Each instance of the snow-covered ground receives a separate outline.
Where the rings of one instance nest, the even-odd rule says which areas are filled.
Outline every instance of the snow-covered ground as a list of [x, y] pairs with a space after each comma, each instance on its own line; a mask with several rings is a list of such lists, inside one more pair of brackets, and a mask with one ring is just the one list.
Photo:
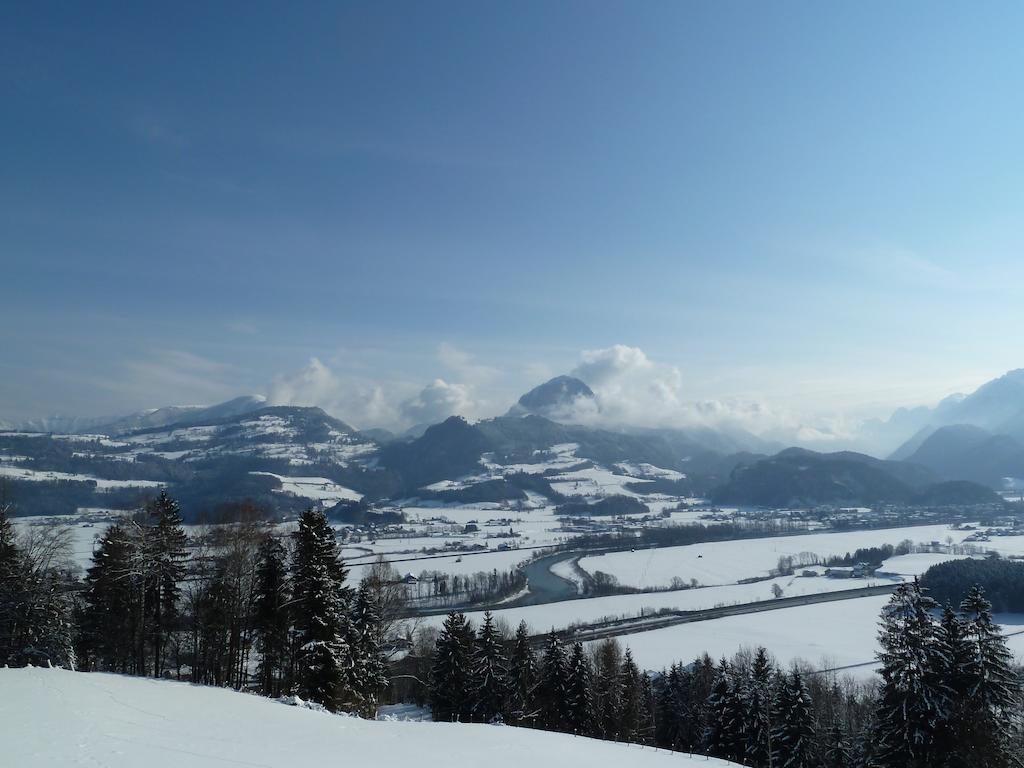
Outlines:
[[342, 486], [327, 478], [319, 477], [308, 477], [284, 476], [268, 472], [254, 471], [249, 474], [256, 475], [269, 476], [278, 480], [281, 484], [279, 492], [318, 501], [360, 500], [363, 495], [353, 490]]
[[[742, 585], [729, 585], [692, 589], [586, 598], [565, 602], [509, 608], [491, 611], [495, 618], [503, 621], [513, 628], [525, 620], [534, 633], [605, 620], [653, 615], [662, 610], [692, 611], [762, 601], [770, 602], [775, 599], [772, 589], [776, 584], [782, 589], [784, 597], [794, 597], [827, 592], [835, 592], [893, 583], [885, 579], [837, 579], [788, 576]], [[440, 626], [444, 617], [431, 617], [424, 620], [424, 624]], [[482, 618], [482, 612], [471, 612], [466, 614], [477, 626]], [[570, 575], [566, 569], [555, 572], [567, 579]]]
[[[784, 665], [799, 658], [820, 668], [852, 667], [847, 672], [861, 677], [873, 674], [880, 612], [889, 599], [887, 595], [794, 607], [692, 623], [618, 637], [619, 641], [631, 648], [639, 665], [650, 670], [658, 670], [676, 661], [690, 661], [706, 651], [714, 658], [731, 655], [741, 648], [763, 645]], [[1011, 634], [1024, 631], [1024, 615], [1001, 615], [996, 617], [1007, 634], [1010, 647], [1019, 660], [1024, 660], [1024, 634]]]
[[148, 480], [110, 480], [84, 474], [75, 474], [45, 470], [34, 470], [20, 467], [0, 466], [0, 475], [20, 480], [39, 482], [72, 481], [83, 482], [95, 482], [97, 491], [104, 491], [128, 488], [157, 488], [166, 484], [161, 482]]
[[[682, 546], [611, 553], [583, 558], [579, 565], [588, 572], [602, 571], [616, 577], [622, 585], [644, 588], [664, 587], [670, 585], [674, 576], [689, 582], [692, 578], [705, 585], [716, 585], [734, 583], [742, 579], [767, 575], [782, 556], [796, 556], [805, 551], [825, 557], [850, 553], [857, 549], [888, 544], [896, 545], [906, 538], [916, 542], [946, 541], [948, 536], [959, 544], [970, 532], [954, 530], [945, 525], [928, 525], [899, 528], [814, 534], [716, 542]], [[999, 543], [1011, 541], [1008, 537], [983, 547], [998, 548]]]
[[628, 745], [514, 727], [420, 722], [368, 721], [313, 711], [231, 691], [174, 682], [52, 669], [0, 669], [0, 762], [13, 768], [139, 768], [201, 768], [353, 765], [371, 765], [381, 768], [443, 765], [449, 768], [518, 768], [524, 764], [536, 768], [647, 766], [723, 768], [731, 763]]

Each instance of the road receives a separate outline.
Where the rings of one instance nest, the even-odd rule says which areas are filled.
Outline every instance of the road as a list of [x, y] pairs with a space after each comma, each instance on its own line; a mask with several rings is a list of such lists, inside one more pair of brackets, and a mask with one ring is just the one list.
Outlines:
[[800, 606], [890, 594], [898, 588], [899, 583], [857, 588], [848, 590], [761, 601], [694, 611], [675, 611], [644, 619], [638, 618], [611, 621], [558, 633], [565, 639], [584, 642], [655, 630], [687, 623], [712, 620], [732, 616], [776, 610]]

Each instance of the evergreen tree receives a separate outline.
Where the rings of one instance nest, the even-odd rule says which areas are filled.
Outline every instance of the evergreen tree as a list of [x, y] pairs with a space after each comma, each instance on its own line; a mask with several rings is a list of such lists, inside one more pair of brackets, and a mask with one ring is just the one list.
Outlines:
[[288, 607], [289, 587], [284, 544], [275, 536], [268, 536], [261, 542], [257, 555], [257, 565], [255, 607], [255, 627], [257, 634], [257, 649], [260, 656], [258, 676], [262, 693], [267, 696], [278, 697], [284, 691], [288, 657], [290, 620]]
[[727, 662], [723, 657], [718, 666], [715, 678], [708, 697], [707, 710], [707, 719], [703, 737], [704, 746], [709, 755], [717, 757], [727, 757], [730, 750], [730, 741], [726, 724], [729, 718], [729, 701], [731, 690], [731, 671]]
[[776, 768], [809, 768], [812, 764], [812, 751], [814, 739], [813, 714], [810, 698], [799, 671], [795, 669], [787, 676], [779, 694], [777, 724], [772, 734], [773, 764]]
[[590, 663], [584, 650], [582, 643], [577, 642], [572, 645], [568, 661], [568, 682], [566, 696], [566, 725], [568, 730], [579, 735], [590, 736], [594, 730], [594, 709], [592, 693], [592, 679]]
[[484, 618], [477, 637], [472, 662], [472, 695], [474, 715], [486, 722], [499, 721], [503, 719], [509, 696], [509, 685], [507, 664], [501, 638], [494, 624], [492, 615], [489, 611], [484, 613]]
[[747, 701], [745, 707], [747, 714], [746, 741], [745, 746], [746, 762], [755, 768], [767, 768], [770, 762], [771, 750], [772, 708], [773, 704], [771, 681], [774, 670], [773, 665], [765, 648], [759, 647], [756, 651], [752, 664], [749, 684], [747, 688]]
[[141, 578], [133, 569], [136, 545], [129, 533], [122, 525], [116, 524], [109, 527], [102, 535], [92, 556], [92, 564], [87, 571], [80, 619], [79, 634], [86, 668], [123, 673], [133, 672], [134, 653], [141, 631], [142, 607], [139, 601]]
[[619, 740], [635, 742], [639, 740], [639, 732], [647, 717], [641, 673], [632, 657], [631, 650], [627, 647], [625, 651], [620, 671], [622, 698], [619, 721]]
[[938, 672], [950, 692], [948, 707], [936, 728], [935, 739], [935, 753], [943, 757], [943, 764], [950, 767], [969, 764], [969, 756], [976, 753], [979, 746], [977, 728], [979, 724], [977, 709], [971, 695], [974, 683], [978, 678], [978, 662], [973, 644], [968, 636], [968, 629], [964, 620], [947, 605], [936, 629], [935, 640], [942, 666]]
[[851, 768], [853, 757], [853, 749], [844, 731], [840, 725], [834, 724], [828, 730], [824, 737], [822, 755], [821, 768]]
[[0, 505], [0, 667], [4, 666], [20, 643], [18, 639], [22, 629], [24, 607], [27, 597], [21, 580], [25, 565], [24, 556], [17, 544], [13, 525], [7, 515], [7, 505]]
[[528, 723], [534, 718], [535, 702], [534, 691], [538, 677], [536, 657], [531, 644], [528, 629], [525, 621], [521, 621], [517, 629], [512, 649], [510, 663], [510, 679], [509, 683], [510, 697], [508, 708], [512, 721], [518, 723]]
[[462, 613], [452, 612], [447, 617], [437, 638], [430, 678], [430, 700], [434, 721], [453, 721], [462, 717], [468, 717], [472, 711], [472, 664], [474, 648], [474, 635], [471, 625]]
[[747, 705], [749, 699], [747, 674], [741, 669], [733, 667], [729, 676], [727, 691], [723, 707], [722, 740], [724, 747], [724, 757], [735, 762], [744, 762], [747, 745], [748, 714]]
[[376, 715], [380, 693], [388, 684], [387, 663], [379, 644], [380, 633], [378, 627], [381, 619], [377, 603], [370, 585], [363, 583], [357, 592], [350, 626], [352, 631], [349, 644], [353, 661], [350, 685], [350, 707], [364, 717], [372, 718]]
[[1020, 678], [1013, 666], [1013, 658], [999, 629], [992, 619], [991, 606], [980, 587], [974, 586], [960, 605], [967, 618], [965, 636], [973, 649], [974, 663], [971, 669], [972, 675], [966, 682], [969, 714], [972, 724], [973, 748], [970, 758], [995, 768], [1010, 764], [1013, 755], [1011, 743], [1011, 729], [1014, 717], [1018, 717], [1022, 699]]
[[874, 764], [877, 768], [922, 768], [937, 764], [935, 735], [949, 708], [949, 688], [941, 678], [943, 661], [931, 612], [935, 607], [935, 602], [923, 595], [917, 581], [899, 587], [885, 608], [879, 640], [882, 649], [877, 656], [882, 663], [882, 680], [877, 707], [877, 719], [873, 736]]
[[295, 545], [292, 568], [293, 606], [294, 627], [298, 635], [295, 688], [300, 697], [321, 704], [329, 710], [336, 711], [345, 697], [351, 683], [352, 653], [345, 640], [350, 636], [347, 613], [352, 591], [344, 584], [347, 573], [339, 558], [335, 536], [323, 512], [308, 510], [300, 516], [298, 528], [294, 535]]
[[179, 584], [185, 573], [184, 561], [187, 557], [186, 545], [187, 539], [178, 503], [162, 490], [158, 498], [147, 505], [146, 510], [152, 524], [147, 533], [145, 560], [147, 575], [147, 596], [146, 604], [152, 615], [153, 667], [154, 676], [158, 677], [163, 674], [165, 666], [164, 652], [176, 614], [180, 590]]
[[621, 670], [622, 666], [622, 655], [618, 643], [613, 639], [606, 639], [599, 644], [595, 656], [594, 688], [595, 686], [594, 701], [596, 713], [596, 728], [598, 735], [605, 739], [614, 740], [621, 740], [622, 726], [623, 689]]
[[537, 725], [548, 730], [563, 731], [567, 729], [566, 713], [568, 689], [568, 664], [564, 649], [553, 629], [549, 636], [542, 662], [536, 693], [538, 712]]

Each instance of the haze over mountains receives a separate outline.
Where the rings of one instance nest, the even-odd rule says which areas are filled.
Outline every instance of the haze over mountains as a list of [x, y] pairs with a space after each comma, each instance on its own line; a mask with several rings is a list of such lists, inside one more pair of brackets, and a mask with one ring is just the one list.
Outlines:
[[592, 467], [621, 476], [632, 492], [707, 495], [719, 503], [760, 506], [819, 504], [997, 503], [996, 493], [1024, 484], [1024, 371], [1013, 371], [969, 395], [948, 398], [934, 408], [896, 412], [887, 425], [904, 429], [903, 444], [887, 459], [849, 451], [821, 453], [768, 440], [733, 424], [657, 428], [605, 423], [601, 397], [582, 379], [560, 375], [523, 394], [504, 416], [471, 422], [455, 417], [397, 435], [383, 430], [359, 430], [315, 407], [269, 406], [261, 396], [240, 397], [213, 406], [165, 407], [108, 420], [28, 422], [0, 436], [0, 472], [23, 498], [50, 512], [131, 504], [139, 494], [158, 486], [173, 486], [187, 504], [208, 509], [243, 497], [295, 508], [314, 500], [330, 505], [413, 497], [442, 501], [523, 500], [535, 492], [558, 504], [563, 498], [550, 484], [565, 467]]

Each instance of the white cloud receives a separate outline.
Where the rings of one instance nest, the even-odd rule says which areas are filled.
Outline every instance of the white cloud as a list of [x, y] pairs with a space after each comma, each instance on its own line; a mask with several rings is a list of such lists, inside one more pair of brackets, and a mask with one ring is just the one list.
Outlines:
[[399, 420], [397, 409], [393, 405], [394, 399], [387, 394], [381, 385], [350, 376], [339, 376], [318, 358], [313, 356], [305, 367], [297, 372], [276, 377], [270, 387], [268, 402], [273, 405], [318, 406], [335, 416], [351, 423], [358, 428], [385, 425], [394, 426]]
[[477, 409], [469, 388], [466, 384], [449, 383], [439, 377], [422, 389], [416, 396], [401, 403], [401, 415], [410, 424], [437, 423], [453, 415], [472, 416]]

